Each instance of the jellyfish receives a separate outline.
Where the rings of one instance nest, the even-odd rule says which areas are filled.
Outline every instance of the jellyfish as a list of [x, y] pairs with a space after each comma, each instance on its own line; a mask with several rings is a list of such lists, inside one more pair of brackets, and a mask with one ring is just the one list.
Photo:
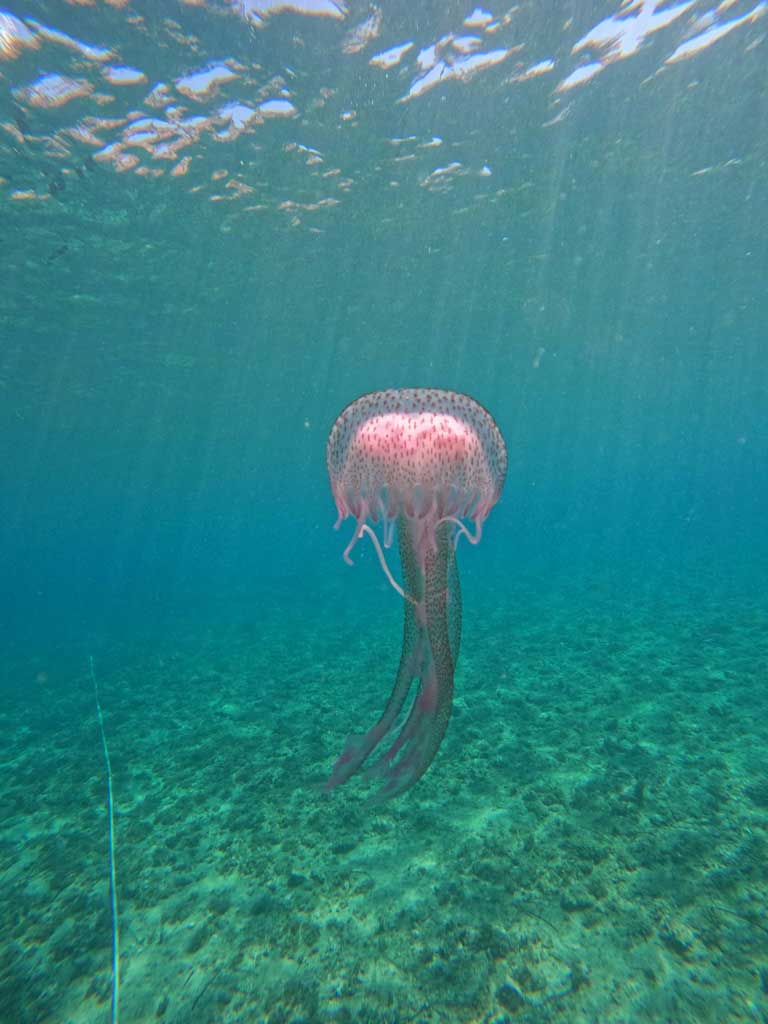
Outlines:
[[[384, 780], [375, 800], [386, 800], [408, 790], [426, 773], [439, 748], [450, 719], [461, 632], [462, 604], [455, 550], [460, 537], [478, 545], [486, 518], [500, 496], [506, 474], [507, 456], [504, 440], [492, 416], [470, 396], [439, 389], [394, 389], [365, 394], [346, 407], [335, 421], [327, 443], [327, 465], [338, 516], [335, 529], [349, 516], [357, 525], [342, 557], [352, 565], [351, 552], [364, 534], [371, 540], [386, 578], [404, 601], [403, 641], [398, 671], [388, 702], [376, 724], [365, 733], [350, 735], [324, 787], [329, 791], [348, 780], [387, 738], [366, 773], [369, 778]], [[402, 572], [402, 586], [395, 578], [385, 557], [397, 534]], [[390, 739], [415, 683], [415, 698], [397, 736]]]

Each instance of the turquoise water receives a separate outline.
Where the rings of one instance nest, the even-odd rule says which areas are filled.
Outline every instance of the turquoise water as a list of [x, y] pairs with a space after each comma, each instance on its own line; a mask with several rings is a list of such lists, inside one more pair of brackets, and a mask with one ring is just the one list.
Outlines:
[[[0, 1024], [184, 1021], [283, 1024], [762, 1021], [768, 1019], [766, 656], [767, 363], [765, 337], [768, 248], [766, 9], [762, 3], [481, 7], [455, 4], [223, 3], [11, 4], [0, 11], [0, 636], [2, 640], [0, 834]], [[372, 808], [370, 784], [357, 776], [329, 796], [321, 790], [348, 734], [372, 727], [392, 687], [402, 640], [402, 606], [365, 537], [344, 565], [353, 523], [338, 530], [325, 465], [325, 439], [341, 408], [368, 390], [417, 386], [462, 390], [491, 410], [509, 448], [508, 480], [477, 547], [458, 545], [464, 611], [453, 718], [431, 769], [409, 792]], [[111, 763], [117, 910], [111, 915], [108, 788], [93, 682], [97, 681]], [[119, 998], [112, 973], [114, 934], [119, 934]]]

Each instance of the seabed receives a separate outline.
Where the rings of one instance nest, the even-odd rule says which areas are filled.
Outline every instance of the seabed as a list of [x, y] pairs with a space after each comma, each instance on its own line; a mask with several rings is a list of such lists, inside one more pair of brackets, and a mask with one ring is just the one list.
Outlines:
[[[321, 788], [348, 732], [369, 728], [382, 706], [398, 662], [396, 613], [357, 608], [348, 591], [336, 594], [333, 620], [323, 609], [204, 630], [180, 625], [165, 636], [101, 641], [94, 653], [114, 777], [123, 1024], [261, 1022], [269, 1024], [468, 1024], [768, 1021], [768, 765], [767, 616], [756, 591], [729, 591], [682, 576], [657, 588], [517, 581], [503, 598], [466, 601], [455, 710], [446, 740], [427, 776], [404, 797], [376, 808], [365, 801], [376, 788], [356, 778], [328, 797]], [[105, 774], [85, 649], [43, 656], [18, 655], [8, 666], [9, 692], [0, 705], [3, 751], [0, 931], [0, 1020], [5, 1024], [99, 1024], [109, 1019], [112, 978]]]

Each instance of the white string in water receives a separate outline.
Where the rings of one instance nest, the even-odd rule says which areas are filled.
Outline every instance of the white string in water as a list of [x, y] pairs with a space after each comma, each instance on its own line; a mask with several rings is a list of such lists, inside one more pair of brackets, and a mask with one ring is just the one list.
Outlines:
[[111, 765], [94, 668], [93, 656], [89, 655], [90, 674], [93, 685], [98, 720], [106, 768], [107, 782], [107, 805], [109, 824], [109, 845], [110, 889], [112, 920], [112, 991], [111, 1020], [112, 1024], [118, 1024], [119, 1016], [119, 942], [118, 907], [116, 881], [113, 790]]

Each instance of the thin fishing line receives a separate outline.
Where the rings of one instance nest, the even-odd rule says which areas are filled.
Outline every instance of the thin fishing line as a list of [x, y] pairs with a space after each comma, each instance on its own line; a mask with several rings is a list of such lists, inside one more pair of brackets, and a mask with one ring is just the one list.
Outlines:
[[119, 1016], [119, 942], [118, 905], [116, 879], [113, 789], [111, 765], [95, 673], [93, 656], [89, 654], [90, 675], [94, 690], [95, 700], [107, 775], [107, 804], [109, 824], [109, 845], [110, 889], [112, 920], [112, 991], [111, 1020], [112, 1024], [118, 1024]]

